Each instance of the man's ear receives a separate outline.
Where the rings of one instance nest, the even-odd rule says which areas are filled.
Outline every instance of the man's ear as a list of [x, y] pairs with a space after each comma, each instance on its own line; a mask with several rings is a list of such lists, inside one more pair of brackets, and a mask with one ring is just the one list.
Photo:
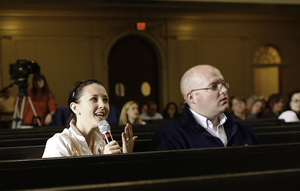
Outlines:
[[188, 103], [194, 104], [195, 102], [194, 98], [195, 98], [194, 94], [191, 92], [190, 92], [186, 94], [187, 102]]

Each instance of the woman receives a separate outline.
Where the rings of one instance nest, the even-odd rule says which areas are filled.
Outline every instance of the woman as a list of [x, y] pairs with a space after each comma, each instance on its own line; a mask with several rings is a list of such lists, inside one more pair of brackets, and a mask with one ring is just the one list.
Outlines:
[[75, 83], [69, 93], [68, 98], [68, 104], [71, 111], [71, 115], [69, 119], [69, 128], [64, 129], [63, 133], [58, 133], [48, 140], [46, 146], [43, 156], [43, 158], [50, 157], [76, 156], [87, 155], [112, 154], [133, 152], [134, 142], [137, 137], [133, 137], [133, 134], [131, 125], [127, 124], [121, 136], [123, 144], [121, 149], [118, 143], [114, 140], [106, 144], [101, 133], [99, 132], [98, 123], [103, 120], [106, 120], [110, 110], [109, 106], [108, 95], [102, 84], [96, 80], [89, 80]]
[[246, 112], [245, 114], [246, 106], [246, 100], [243, 98], [239, 96], [232, 96], [230, 99], [230, 100], [229, 104], [232, 111], [232, 116], [234, 120], [245, 120], [246, 118]]
[[163, 118], [166, 119], [171, 119], [181, 116], [178, 113], [178, 109], [176, 103], [172, 102], [169, 102], [166, 107], [163, 113]]
[[289, 99], [287, 105], [287, 110], [281, 114], [278, 118], [280, 119], [284, 119], [285, 122], [299, 122], [300, 120], [300, 90], [295, 90], [289, 95]]
[[257, 119], [262, 117], [265, 107], [265, 101], [262, 99], [256, 99], [250, 107], [249, 113], [247, 114], [246, 119]]
[[[32, 85], [33, 85], [32, 89], [27, 90], [28, 96], [30, 97], [37, 115], [39, 118], [42, 126], [45, 125], [49, 125], [52, 121], [52, 117], [55, 113], [56, 112], [56, 108], [54, 98], [51, 92], [47, 82], [45, 76], [41, 74], [35, 74], [32, 80]], [[26, 103], [24, 109], [23, 119], [22, 123], [27, 124], [38, 124], [37, 118], [35, 118], [34, 113], [32, 109], [28, 100], [26, 100]]]
[[283, 110], [284, 102], [282, 96], [279, 94], [272, 94], [269, 98], [267, 104], [267, 113], [262, 117], [267, 118], [275, 118], [277, 119], [279, 115], [280, 115]]
[[128, 123], [132, 125], [138, 125], [145, 124], [140, 117], [138, 103], [134, 101], [128, 101], [127, 104], [126, 102], [122, 108], [119, 120], [119, 125], [126, 125]]

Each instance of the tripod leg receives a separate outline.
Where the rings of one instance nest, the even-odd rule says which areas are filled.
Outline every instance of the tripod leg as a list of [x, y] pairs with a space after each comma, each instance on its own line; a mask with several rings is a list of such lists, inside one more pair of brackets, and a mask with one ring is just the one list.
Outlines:
[[30, 97], [28, 95], [27, 97], [28, 99], [32, 110], [34, 114], [35, 118], [37, 118], [38, 125], [41, 126], [41, 123], [39, 118], [33, 105]]
[[19, 96], [17, 96], [15, 108], [14, 113], [13, 121], [12, 125], [12, 129], [18, 129], [18, 124], [20, 120], [17, 115], [18, 115], [18, 108], [19, 100]]

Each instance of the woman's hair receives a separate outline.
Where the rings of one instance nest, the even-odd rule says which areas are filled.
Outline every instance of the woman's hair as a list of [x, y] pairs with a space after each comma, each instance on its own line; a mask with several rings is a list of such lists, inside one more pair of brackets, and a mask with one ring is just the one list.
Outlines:
[[46, 79], [44, 75], [42, 74], [35, 74], [32, 79], [32, 92], [35, 96], [37, 94], [38, 88], [36, 87], [37, 83], [39, 80], [43, 80], [44, 81], [44, 85], [41, 90], [42, 95], [43, 94], [47, 94], [48, 97], [48, 93], [52, 93], [51, 92]]
[[102, 83], [97, 80], [93, 79], [89, 79], [91, 80], [83, 81], [76, 81], [73, 85], [70, 91], [69, 90], [68, 99], [68, 103], [69, 109], [71, 113], [71, 114], [68, 121], [67, 126], [68, 128], [69, 126], [70, 121], [74, 119], [76, 124], [76, 115], [72, 110], [70, 107], [70, 105], [72, 102], [77, 103], [79, 103], [81, 98], [83, 94], [83, 88], [88, 85], [93, 84], [95, 83], [103, 86]]
[[280, 101], [282, 98], [283, 97], [279, 94], [272, 94], [268, 99], [267, 104], [267, 108], [271, 109], [271, 111], [275, 103], [281, 102]]
[[[138, 106], [138, 103], [134, 101], [128, 101], [127, 104], [126, 102], [122, 108], [121, 113], [119, 119], [119, 125], [127, 125], [125, 124], [129, 123], [128, 116], [127, 117], [127, 112], [130, 107], [133, 104], [137, 104]], [[142, 124], [142, 119], [140, 117], [139, 115], [135, 122], [136, 123], [130, 125], [138, 124]]]
[[178, 108], [175, 102], [169, 102], [166, 106], [163, 113], [163, 117], [165, 118], [169, 118], [170, 116], [168, 114], [168, 108], [172, 105], [174, 105], [175, 109], [174, 117], [177, 117], [178, 115]]

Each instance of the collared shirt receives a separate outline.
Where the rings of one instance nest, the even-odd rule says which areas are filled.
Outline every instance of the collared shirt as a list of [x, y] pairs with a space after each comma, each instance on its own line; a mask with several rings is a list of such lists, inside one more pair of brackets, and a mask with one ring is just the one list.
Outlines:
[[104, 150], [104, 148], [106, 144], [101, 133], [100, 132], [98, 128], [95, 131], [92, 137], [90, 144], [88, 145], [85, 138], [78, 130], [74, 124], [72, 119], [70, 123], [70, 127], [65, 129], [64, 129], [62, 133], [58, 133], [56, 134], [47, 141], [45, 149], [43, 156], [43, 158], [52, 157], [74, 156], [89, 155], [96, 155], [103, 154]]
[[226, 122], [227, 118], [224, 113], [220, 114], [219, 117], [220, 121], [218, 125], [216, 126], [213, 125], [211, 121], [207, 118], [197, 113], [191, 109], [189, 108], [198, 124], [205, 128], [211, 135], [218, 138], [223, 142], [224, 146], [226, 146], [228, 141], [227, 138], [225, 130], [223, 124]]

